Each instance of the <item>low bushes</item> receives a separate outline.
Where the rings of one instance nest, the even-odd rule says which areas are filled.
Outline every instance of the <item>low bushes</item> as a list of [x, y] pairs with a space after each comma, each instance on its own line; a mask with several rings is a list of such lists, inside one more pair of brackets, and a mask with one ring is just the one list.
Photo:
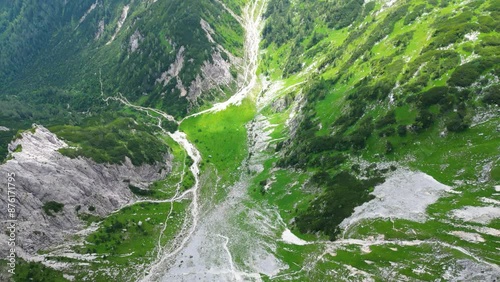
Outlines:
[[384, 181], [383, 177], [376, 177], [366, 180], [360, 180], [345, 170], [333, 176], [324, 171], [320, 171], [313, 176], [311, 180], [312, 184], [326, 187], [324, 193], [311, 203], [308, 209], [296, 217], [296, 225], [302, 233], [321, 231], [328, 235], [332, 241], [339, 233], [338, 225], [353, 213], [355, 207], [374, 198], [370, 193], [374, 186]]
[[53, 212], [54, 213], [58, 213], [62, 211], [64, 207], [64, 204], [53, 201], [48, 201], [50, 202], [46, 202], [42, 207], [42, 208], [46, 214], [50, 216], [54, 216]]

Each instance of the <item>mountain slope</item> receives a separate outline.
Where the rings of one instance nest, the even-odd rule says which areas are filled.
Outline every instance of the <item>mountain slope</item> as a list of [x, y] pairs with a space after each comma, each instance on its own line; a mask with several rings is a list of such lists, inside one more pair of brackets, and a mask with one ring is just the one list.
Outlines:
[[[303, 118], [296, 136], [285, 144], [284, 157], [280, 164], [302, 167], [321, 167], [328, 170], [328, 165], [339, 166], [347, 154], [361, 155], [367, 157], [375, 155], [384, 156], [389, 160], [398, 159], [398, 150], [415, 153], [420, 150], [407, 150], [401, 147], [432, 132], [453, 138], [477, 123], [477, 118], [487, 112], [496, 112], [497, 80], [499, 63], [497, 48], [489, 42], [498, 36], [495, 30], [471, 21], [472, 16], [495, 12], [495, 3], [473, 1], [467, 4], [425, 4], [413, 0], [410, 4], [396, 4], [392, 7], [382, 5], [378, 10], [375, 2], [364, 5], [360, 12], [373, 11], [365, 18], [358, 19], [347, 29], [351, 31], [347, 37], [339, 35], [346, 32], [342, 29], [333, 31], [338, 38], [327, 34], [319, 35], [321, 28], [316, 28], [310, 38], [303, 40], [299, 35], [288, 44], [283, 45], [278, 49], [287, 52], [285, 48], [293, 50], [308, 48], [304, 54], [299, 56], [304, 63], [312, 62], [319, 67], [317, 77], [304, 88], [306, 100]], [[315, 41], [317, 37], [324, 38], [312, 45], [310, 40]], [[291, 60], [277, 63], [288, 66]], [[315, 55], [318, 49], [328, 51]], [[443, 16], [453, 11], [455, 16]], [[270, 42], [272, 46], [278, 47], [276, 42]], [[488, 152], [487, 142], [483, 151]], [[492, 150], [491, 158], [497, 154]], [[273, 40], [279, 37], [269, 35]], [[489, 123], [493, 125], [495, 121], [490, 119]], [[340, 160], [331, 162], [331, 158]]]
[[[174, 114], [181, 114], [202, 102], [198, 88], [205, 91], [211, 90], [218, 86], [230, 89], [235, 80], [229, 72], [230, 65], [238, 63], [235, 57], [242, 56], [242, 30], [237, 21], [216, 3], [184, 1], [138, 2], [115, 1], [88, 3], [76, 6], [60, 1], [52, 5], [44, 4], [40, 7], [33, 3], [24, 3], [18, 14], [8, 16], [15, 19], [2, 34], [4, 38], [2, 52], [6, 58], [2, 63], [4, 87], [1, 92], [13, 93], [28, 89], [38, 89], [42, 86], [66, 89], [70, 86], [87, 95], [99, 89], [99, 78], [107, 85], [119, 86], [103, 89], [109, 94], [121, 92], [129, 98], [137, 99], [148, 93], [145, 104], [161, 106], [164, 99], [171, 102], [162, 106]], [[208, 77], [207, 70], [223, 73]], [[20, 29], [25, 30], [22, 34], [14, 32]], [[42, 70], [50, 69], [50, 76]], [[212, 93], [217, 96], [225, 93]], [[86, 11], [80, 7], [89, 7]], [[102, 77], [95, 77], [100, 72]]]
[[[379, 1], [295, 1], [281, 0], [227, 1], [190, 1], [162, 0], [137, 2], [93, 2], [68, 14], [71, 6], [54, 7], [53, 17], [40, 10], [42, 23], [54, 18], [64, 24], [35, 32], [41, 38], [53, 35], [44, 48], [9, 51], [8, 59], [24, 52], [38, 58], [3, 76], [6, 81], [4, 106], [6, 114], [0, 124], [10, 128], [29, 128], [31, 120], [45, 125], [68, 145], [53, 154], [62, 160], [46, 167], [85, 161], [95, 167], [139, 170], [143, 167], [167, 167], [170, 173], [154, 179], [124, 179], [113, 196], [120, 198], [118, 206], [102, 206], [103, 201], [93, 192], [79, 209], [75, 200], [65, 202], [64, 192], [33, 197], [35, 215], [51, 224], [78, 216], [79, 232], [33, 252], [22, 253], [15, 280], [22, 281], [49, 271], [62, 279], [84, 280], [155, 281], [492, 281], [500, 279], [498, 245], [500, 233], [499, 176], [499, 38], [500, 2], [496, 0], [478, 1]], [[41, 132], [25, 132], [9, 146], [10, 157], [0, 168], [7, 171], [26, 157], [23, 144]], [[11, 9], [0, 6], [2, 18], [29, 14], [29, 4], [24, 8], [18, 5]], [[46, 184], [19, 188], [24, 193], [36, 189], [44, 192]], [[97, 212], [86, 207], [90, 201], [98, 201]], [[3, 36], [23, 33], [1, 28]], [[32, 103], [23, 112], [20, 98]], [[29, 218], [22, 216], [23, 225], [29, 226]], [[40, 71], [50, 65], [50, 72]]]
[[[17, 1], [11, 6], [3, 6], [2, 19], [0, 77], [0, 94], [2, 98], [0, 124], [9, 124], [11, 131], [1, 133], [6, 135], [2, 142], [3, 149], [18, 129], [26, 129], [33, 123], [49, 125], [71, 124], [82, 125], [82, 118], [101, 113], [106, 106], [100, 95], [111, 96], [120, 93], [132, 101], [143, 105], [161, 108], [176, 116], [184, 116], [188, 112], [226, 97], [240, 85], [240, 80], [243, 33], [241, 25], [218, 2], [206, 1], [118, 1], [86, 1], [78, 4], [59, 1], [50, 4], [24, 1]], [[4, 157], [7, 153], [2, 149], [1, 153]]]
[[[286, 1], [270, 1], [263, 45], [267, 47], [260, 70], [271, 77], [272, 104], [263, 112], [277, 126], [273, 133], [276, 139], [275, 167], [270, 166], [263, 172], [255, 186], [255, 199], [265, 199], [280, 208], [283, 219], [310, 239], [326, 236], [334, 243], [324, 245], [324, 254], [309, 261], [310, 276], [320, 279], [328, 269], [335, 269], [338, 274], [328, 273], [338, 279], [350, 273], [359, 279], [408, 279], [425, 280], [450, 275], [446, 278], [490, 280], [498, 276], [498, 257], [493, 251], [498, 245], [498, 216], [493, 215], [487, 220], [471, 219], [485, 212], [497, 214], [498, 154], [500, 136], [498, 132], [498, 85], [499, 51], [496, 45], [499, 1], [431, 1], [374, 1], [366, 3], [354, 1], [332, 3], [309, 1], [299, 4]], [[457, 257], [455, 262], [441, 265], [443, 257], [428, 263], [427, 247], [449, 254], [452, 245], [467, 246], [458, 251], [483, 264], [486, 275], [474, 275], [474, 263]], [[418, 180], [407, 170], [421, 170], [455, 190], [444, 193], [439, 183], [421, 185], [428, 176]], [[404, 252], [424, 259], [415, 265], [405, 260]], [[303, 279], [302, 274], [291, 271], [289, 279]], [[390, 272], [384, 265], [384, 260], [391, 260], [392, 267]], [[412, 265], [412, 269], [424, 267], [423, 271], [412, 271], [403, 265]], [[424, 241], [433, 238], [440, 247]], [[290, 173], [291, 168], [299, 169], [299, 173]], [[477, 222], [486, 224], [478, 230]], [[279, 125], [288, 118], [286, 127]], [[393, 257], [389, 252], [399, 249]], [[361, 251], [354, 251], [359, 243]], [[405, 243], [408, 238], [416, 241]]]

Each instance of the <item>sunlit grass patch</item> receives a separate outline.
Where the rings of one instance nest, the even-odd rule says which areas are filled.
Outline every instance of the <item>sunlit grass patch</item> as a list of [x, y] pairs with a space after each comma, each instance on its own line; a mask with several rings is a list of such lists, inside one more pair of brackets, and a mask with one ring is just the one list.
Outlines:
[[251, 120], [255, 114], [255, 105], [248, 99], [243, 101], [241, 105], [235, 106], [230, 106], [225, 110], [214, 113], [209, 113], [186, 119], [181, 125], [181, 130], [185, 132], [192, 143], [197, 147], [201, 154], [203, 159], [203, 163], [212, 163], [217, 169], [220, 176], [226, 180], [234, 179], [239, 175], [237, 169], [247, 155], [247, 132], [245, 124]]

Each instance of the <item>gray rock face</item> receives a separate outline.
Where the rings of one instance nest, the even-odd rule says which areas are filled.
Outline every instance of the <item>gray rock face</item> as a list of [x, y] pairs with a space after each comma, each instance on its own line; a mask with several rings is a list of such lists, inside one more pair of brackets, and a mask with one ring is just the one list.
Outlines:
[[164, 87], [165, 86], [169, 83], [171, 79], [176, 78], [179, 82], [180, 80], [179, 75], [184, 65], [184, 61], [185, 61], [184, 55], [185, 47], [181, 46], [177, 53], [175, 61], [170, 65], [169, 69], [161, 74], [161, 77], [156, 80], [157, 83], [162, 83]]
[[[165, 164], [145, 165], [134, 167], [128, 159], [121, 165], [98, 164], [91, 160], [84, 158], [71, 159], [60, 154], [57, 150], [69, 146], [47, 129], [41, 126], [37, 126], [34, 133], [26, 132], [22, 134], [22, 138], [13, 141], [9, 146], [12, 158], [0, 167], [0, 173], [3, 177], [0, 182], [2, 186], [1, 206], [6, 208], [0, 209], [0, 216], [4, 219], [8, 219], [7, 202], [7, 188], [8, 174], [15, 173], [15, 206], [17, 217], [17, 245], [28, 253], [33, 253], [39, 250], [61, 243], [67, 235], [73, 234], [84, 227], [84, 223], [79, 219], [76, 209], [77, 205], [81, 207], [79, 213], [88, 213], [101, 216], [106, 216], [126, 204], [134, 201], [135, 197], [128, 187], [129, 183], [141, 187], [145, 187], [154, 181], [162, 178], [171, 171], [171, 162], [168, 156]], [[42, 206], [49, 201], [53, 201], [64, 204], [63, 210], [50, 216], [45, 213]], [[7, 251], [7, 236], [5, 232], [0, 232], [0, 251]], [[21, 152], [13, 152], [19, 145], [23, 146]], [[95, 207], [95, 211], [89, 211], [90, 206]]]
[[270, 151], [274, 151], [275, 147], [275, 143], [271, 143], [272, 138], [270, 136], [275, 126], [270, 123], [268, 119], [259, 113], [251, 123], [247, 124], [248, 140], [249, 154], [253, 157], [249, 159], [248, 166], [250, 170], [255, 172], [260, 173], [264, 170], [262, 163], [264, 162], [266, 157], [265, 152], [269, 149], [273, 149]]
[[129, 49], [131, 53], [132, 53], [138, 50], [140, 44], [143, 40], [144, 39], [140, 32], [137, 29], [130, 38], [129, 41]]
[[218, 50], [212, 54], [212, 62], [208, 61], [205, 61], [202, 67], [201, 72], [201, 76], [199, 73], [196, 77], [195, 80], [191, 82], [187, 96], [187, 98], [191, 104], [196, 104], [197, 99], [199, 98], [201, 94], [211, 90], [216, 89], [222, 85], [229, 86], [233, 79], [230, 71], [231, 63], [223, 59], [222, 55]]

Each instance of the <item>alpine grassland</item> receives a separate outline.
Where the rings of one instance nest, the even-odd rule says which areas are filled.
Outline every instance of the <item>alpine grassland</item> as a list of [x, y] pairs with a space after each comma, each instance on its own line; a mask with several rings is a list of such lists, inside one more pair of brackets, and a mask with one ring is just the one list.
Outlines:
[[208, 166], [213, 165], [218, 172], [223, 182], [229, 183], [236, 180], [239, 177], [240, 173], [237, 169], [248, 155], [247, 145], [247, 130], [245, 125], [252, 120], [255, 114], [255, 106], [250, 98], [245, 100], [239, 105], [233, 105], [222, 111], [213, 113], [208, 113], [186, 119], [182, 123], [180, 127], [187, 134], [189, 139], [200, 150], [203, 159], [202, 166]]

